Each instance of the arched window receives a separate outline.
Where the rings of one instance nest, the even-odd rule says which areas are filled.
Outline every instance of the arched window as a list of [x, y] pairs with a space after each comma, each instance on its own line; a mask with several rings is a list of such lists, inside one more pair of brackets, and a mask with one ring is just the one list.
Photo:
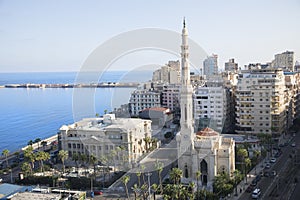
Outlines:
[[188, 168], [186, 163], [185, 165], [185, 171], [184, 169], [185, 172], [184, 177], [186, 178], [190, 177], [188, 175]]

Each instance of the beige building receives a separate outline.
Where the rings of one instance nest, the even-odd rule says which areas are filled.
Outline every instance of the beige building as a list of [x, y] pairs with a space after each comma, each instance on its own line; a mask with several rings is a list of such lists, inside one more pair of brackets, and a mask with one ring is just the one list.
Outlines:
[[286, 126], [286, 116], [285, 93], [286, 89], [285, 84], [285, 78], [282, 69], [267, 68], [265, 69], [255, 69], [242, 71], [239, 75], [236, 91], [236, 132], [242, 134], [256, 134], [263, 133], [276, 135], [278, 136], [284, 133]]
[[65, 125], [60, 128], [59, 137], [59, 143], [60, 149], [68, 151], [70, 158], [74, 153], [89, 155], [93, 155], [97, 157], [99, 161], [107, 160], [108, 164], [113, 165], [121, 169], [124, 167], [130, 167], [134, 164], [139, 161], [140, 157], [146, 152], [151, 145], [145, 143], [144, 139], [147, 137], [151, 138], [151, 121], [147, 120], [128, 118], [117, 118], [112, 114], [107, 114], [100, 118], [87, 118], [70, 125]]
[[181, 114], [180, 123], [181, 127], [180, 132], [178, 132], [176, 136], [178, 156], [178, 166], [183, 172], [182, 183], [188, 183], [192, 181], [196, 182], [197, 179], [196, 174], [197, 171], [201, 171], [201, 177], [198, 183], [206, 187], [210, 190], [212, 190], [212, 185], [214, 177], [216, 176], [218, 172], [226, 172], [230, 174], [235, 170], [235, 156], [234, 149], [235, 145], [234, 140], [225, 138], [224, 138], [218, 133], [209, 128], [205, 128], [199, 132], [195, 133], [194, 129], [193, 108], [193, 89], [190, 80], [190, 72], [188, 60], [189, 55], [188, 36], [187, 27], [186, 29], [184, 21], [184, 26], [182, 32], [181, 59], [181, 77], [180, 100]]
[[164, 66], [163, 66], [159, 69], [153, 72], [152, 81], [157, 83], [161, 83], [178, 84], [180, 81], [180, 65], [179, 61], [170, 61]]
[[290, 51], [288, 51], [278, 54], [275, 55], [275, 59], [272, 62], [272, 67], [277, 68], [281, 68], [285, 71], [289, 71], [292, 72], [294, 71], [295, 61], [294, 56], [294, 52]]

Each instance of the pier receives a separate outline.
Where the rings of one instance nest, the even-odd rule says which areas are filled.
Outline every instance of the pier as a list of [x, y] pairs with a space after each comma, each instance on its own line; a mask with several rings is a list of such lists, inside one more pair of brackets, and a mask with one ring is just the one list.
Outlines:
[[100, 88], [119, 87], [136, 87], [140, 84], [139, 83], [133, 82], [128, 83], [110, 82], [104, 82], [102, 83], [87, 83], [69, 84], [36, 84], [32, 83], [20, 84], [8, 84], [0, 86], [0, 88]]

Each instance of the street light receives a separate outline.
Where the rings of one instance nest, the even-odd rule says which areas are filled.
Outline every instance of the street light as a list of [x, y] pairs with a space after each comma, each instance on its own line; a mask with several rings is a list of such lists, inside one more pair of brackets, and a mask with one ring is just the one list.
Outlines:
[[150, 180], [150, 176], [153, 174], [149, 172], [145, 175], [148, 177], [148, 190], [149, 196], [149, 200], [151, 200], [151, 193]]

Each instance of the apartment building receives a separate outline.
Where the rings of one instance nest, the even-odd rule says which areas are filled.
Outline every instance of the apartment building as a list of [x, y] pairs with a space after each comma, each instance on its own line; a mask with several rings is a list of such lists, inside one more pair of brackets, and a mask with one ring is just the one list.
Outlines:
[[206, 127], [209, 127], [219, 132], [227, 132], [230, 128], [230, 126], [234, 123], [229, 121], [231, 119], [230, 114], [230, 101], [229, 90], [223, 86], [223, 82], [207, 82], [204, 87], [196, 87], [194, 94], [194, 114], [195, 124], [196, 130], [200, 130]]
[[157, 107], [161, 107], [161, 92], [156, 90], [153, 90], [153, 88], [149, 89], [137, 89], [131, 93], [131, 95], [129, 101], [129, 111], [131, 116], [133, 116], [137, 117], [139, 114], [139, 112], [147, 108]]
[[293, 51], [288, 51], [278, 54], [275, 55], [275, 59], [272, 62], [272, 66], [275, 68], [281, 68], [285, 71], [289, 71], [292, 72], [296, 69], [294, 69], [295, 64], [294, 53]]
[[178, 110], [180, 107], [179, 103], [179, 99], [180, 85], [178, 84], [168, 84], [163, 86], [162, 97], [162, 107], [167, 108], [169, 108], [172, 112]]
[[286, 90], [284, 73], [282, 69], [268, 68], [263, 69], [259, 69], [245, 70], [240, 73], [238, 77], [238, 81], [236, 91], [236, 132], [242, 134], [256, 134], [263, 133], [278, 136], [284, 133], [286, 129], [286, 107], [285, 103], [286, 101], [285, 96]]

